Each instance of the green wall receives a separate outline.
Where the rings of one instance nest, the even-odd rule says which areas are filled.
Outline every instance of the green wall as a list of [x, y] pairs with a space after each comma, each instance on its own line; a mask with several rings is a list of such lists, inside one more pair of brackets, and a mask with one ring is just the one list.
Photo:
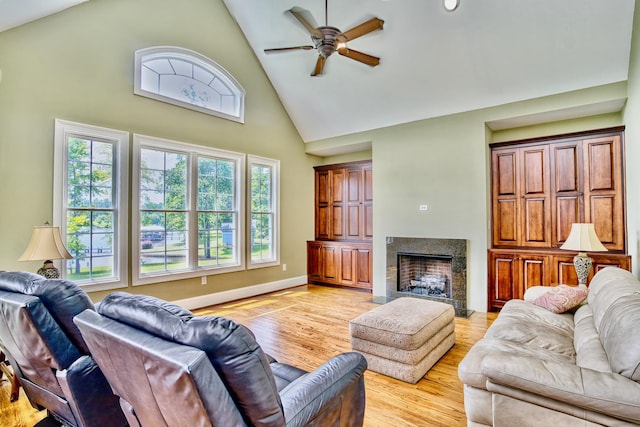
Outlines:
[[632, 40], [628, 84], [628, 100], [623, 113], [624, 123], [626, 124], [625, 137], [626, 162], [627, 206], [627, 228], [630, 254], [632, 253], [633, 270], [637, 275], [640, 268], [638, 257], [640, 253], [640, 174], [637, 169], [640, 164], [640, 0], [636, 0], [634, 18], [634, 32]]
[[[555, 122], [493, 132], [485, 123], [539, 114], [554, 110], [573, 109], [580, 106], [623, 99], [627, 96], [627, 84], [623, 82], [609, 85], [464, 113], [425, 120], [326, 140], [310, 142], [307, 150], [344, 145], [356, 144], [362, 141], [372, 141], [372, 155], [374, 166], [374, 295], [381, 296], [386, 294], [386, 236], [468, 239], [468, 277], [469, 290], [468, 305], [472, 310], [487, 311], [487, 250], [490, 246], [490, 196], [489, 143], [623, 125], [622, 114], [615, 113]], [[420, 204], [428, 204], [428, 211], [419, 211]], [[632, 192], [628, 192], [629, 199], [637, 198]], [[634, 236], [631, 248], [636, 247]]]
[[[209, 276], [207, 285], [200, 285], [200, 278], [145, 286], [128, 287], [128, 292], [153, 294], [162, 298], [173, 300], [306, 275], [305, 240], [313, 238], [313, 166], [322, 160], [304, 153], [304, 145], [243, 35], [221, 0], [191, 0], [187, 3], [165, 0], [93, 0], [49, 17], [0, 33], [0, 199], [5, 202], [0, 214], [0, 269], [36, 271], [41, 262], [24, 263], [16, 261], [27, 245], [33, 226], [52, 220], [53, 141], [55, 117], [73, 121], [278, 159], [281, 163], [281, 262], [287, 264], [287, 272], [275, 267]], [[212, 59], [229, 71], [246, 90], [245, 124], [241, 124], [133, 95], [133, 62], [135, 49], [160, 45], [180, 46], [196, 51]], [[92, 298], [99, 300], [106, 292], [92, 294]]]

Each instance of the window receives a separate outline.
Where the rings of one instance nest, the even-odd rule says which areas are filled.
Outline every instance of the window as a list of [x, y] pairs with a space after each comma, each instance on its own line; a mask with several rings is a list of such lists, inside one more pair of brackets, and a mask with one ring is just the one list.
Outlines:
[[243, 245], [243, 227], [239, 226], [244, 206], [242, 195], [244, 191], [244, 154], [237, 153], [134, 134], [134, 173], [133, 198], [136, 202], [133, 221], [134, 227], [134, 284], [140, 284], [198, 276], [205, 270], [209, 273], [234, 271], [244, 268]]
[[250, 241], [248, 246], [250, 251], [249, 261], [249, 267], [263, 267], [269, 265], [277, 265], [279, 261], [278, 231], [279, 225], [278, 208], [279, 204], [278, 199], [279, 190], [278, 186], [279, 170], [279, 161], [253, 156], [249, 156], [248, 162], [250, 189], [248, 203], [250, 207], [249, 222], [251, 230], [249, 234]]
[[152, 47], [135, 51], [135, 68], [134, 93], [140, 95], [194, 110], [243, 123], [244, 119], [244, 99], [245, 91], [229, 72], [212, 60], [196, 52], [176, 47]]
[[129, 133], [59, 120], [55, 120], [54, 188], [54, 224], [59, 225], [66, 245], [74, 259], [66, 260], [66, 266], [61, 272], [62, 277], [72, 280], [82, 286], [91, 286], [91, 290], [108, 289], [127, 285], [127, 198], [124, 190], [128, 185], [128, 147]]

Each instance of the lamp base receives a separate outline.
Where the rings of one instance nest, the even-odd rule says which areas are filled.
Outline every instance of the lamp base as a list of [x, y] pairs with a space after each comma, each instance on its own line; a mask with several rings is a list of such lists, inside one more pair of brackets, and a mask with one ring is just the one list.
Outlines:
[[60, 276], [60, 271], [55, 266], [51, 260], [46, 260], [43, 265], [36, 273], [48, 279], [58, 279]]
[[587, 280], [592, 266], [592, 258], [585, 253], [581, 252], [573, 258], [574, 264], [575, 269], [578, 277], [578, 286], [582, 287], [586, 287]]

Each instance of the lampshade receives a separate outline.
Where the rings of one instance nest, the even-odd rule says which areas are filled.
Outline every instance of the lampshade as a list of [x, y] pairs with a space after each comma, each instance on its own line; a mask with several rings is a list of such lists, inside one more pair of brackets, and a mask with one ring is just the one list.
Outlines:
[[65, 258], [70, 259], [72, 256], [65, 247], [62, 240], [59, 227], [46, 225], [42, 226], [34, 226], [31, 238], [27, 248], [18, 260], [23, 261], [48, 260], [63, 259]]
[[602, 244], [596, 235], [594, 225], [590, 223], [574, 223], [572, 225], [570, 233], [565, 242], [560, 249], [577, 251], [580, 252], [593, 252], [608, 251]]

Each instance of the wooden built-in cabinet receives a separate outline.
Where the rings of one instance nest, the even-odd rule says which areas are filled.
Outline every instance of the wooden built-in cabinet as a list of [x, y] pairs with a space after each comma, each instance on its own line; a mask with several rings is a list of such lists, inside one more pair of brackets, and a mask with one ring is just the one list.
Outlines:
[[[499, 310], [509, 299], [522, 299], [527, 289], [534, 286], [550, 286], [561, 283], [577, 285], [578, 281], [573, 263], [573, 255], [564, 251], [557, 251], [541, 252], [533, 250], [521, 250], [517, 251], [502, 249], [491, 249], [488, 254], [489, 264], [489, 285], [488, 289], [489, 303], [489, 311]], [[621, 254], [609, 254], [605, 252], [588, 254], [593, 258], [593, 266], [588, 279], [589, 281], [597, 271], [608, 266], [615, 266], [629, 270], [631, 266], [630, 256]]]
[[371, 289], [372, 262], [373, 214], [373, 171], [371, 162], [354, 162], [315, 167], [315, 241], [309, 241], [307, 246], [308, 260], [308, 280], [312, 283], [323, 283]]
[[630, 261], [626, 253], [625, 199], [623, 173], [623, 128], [612, 129], [541, 139], [491, 145], [492, 237], [492, 247], [489, 251], [489, 310], [497, 310], [509, 299], [522, 297], [525, 290], [532, 286], [556, 283], [578, 284], [572, 262], [573, 254], [558, 250], [568, 237], [572, 224], [582, 222], [593, 223], [597, 234], [609, 252], [589, 255], [594, 259], [594, 271], [611, 264], [630, 269]]
[[372, 286], [372, 255], [371, 244], [328, 241], [309, 241], [307, 245], [308, 281], [311, 283], [324, 284], [322, 283], [370, 289]]

